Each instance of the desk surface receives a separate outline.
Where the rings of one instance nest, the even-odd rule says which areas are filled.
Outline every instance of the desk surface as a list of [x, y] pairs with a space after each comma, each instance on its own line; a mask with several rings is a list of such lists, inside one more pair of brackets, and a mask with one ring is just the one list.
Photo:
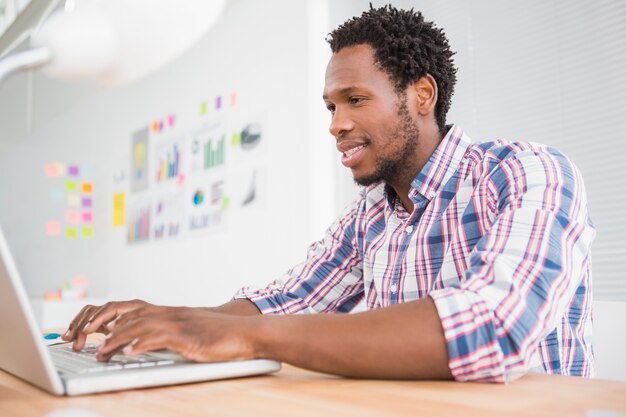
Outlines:
[[54, 410], [69, 408], [79, 408], [89, 410], [102, 417], [187, 416], [316, 416], [354, 416], [362, 417], [386, 415], [411, 416], [527, 416], [538, 417], [575, 416], [604, 417], [598, 410], [613, 410], [608, 416], [626, 416], [626, 382], [620, 382], [548, 375], [528, 375], [508, 385], [499, 385], [475, 383], [355, 380], [339, 378], [307, 371], [287, 365], [278, 373], [273, 375], [159, 388], [154, 388], [70, 398], [52, 396], [0, 370], [0, 417], [44, 416]]

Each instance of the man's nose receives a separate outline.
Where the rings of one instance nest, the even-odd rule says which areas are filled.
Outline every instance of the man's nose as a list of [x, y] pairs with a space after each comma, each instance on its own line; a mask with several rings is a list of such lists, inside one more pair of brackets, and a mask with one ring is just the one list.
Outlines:
[[336, 138], [342, 137], [343, 136], [354, 128], [354, 124], [353, 120], [349, 117], [348, 113], [344, 111], [340, 111], [338, 107], [337, 107], [333, 116], [332, 119], [329, 130], [332, 135]]

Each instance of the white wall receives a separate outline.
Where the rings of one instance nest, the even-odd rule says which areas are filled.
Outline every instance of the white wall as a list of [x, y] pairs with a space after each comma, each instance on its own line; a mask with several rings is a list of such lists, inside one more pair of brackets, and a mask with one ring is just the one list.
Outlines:
[[[92, 282], [91, 295], [99, 297], [125, 298], [138, 297], [165, 304], [212, 305], [226, 301], [243, 284], [263, 285], [303, 259], [308, 245], [334, 217], [332, 191], [329, 199], [321, 198], [322, 187], [312, 199], [310, 175], [332, 188], [333, 176], [324, 172], [333, 145], [325, 129], [310, 124], [324, 110], [321, 87], [327, 47], [323, 37], [327, 31], [326, 13], [311, 14], [313, 3], [324, 6], [324, 2], [308, 2], [233, 0], [228, 3], [224, 14], [206, 37], [177, 61], [138, 82], [111, 91], [83, 84], [71, 85], [35, 76], [32, 107], [27, 104], [27, 76], [17, 76], [0, 87], [0, 108], [13, 110], [10, 118], [2, 116], [1, 190], [0, 221], [14, 252], [29, 294], [36, 297], [77, 273], [84, 273]], [[116, 182], [114, 175], [130, 168], [131, 133], [161, 116], [175, 113], [177, 129], [184, 134], [199, 125], [199, 103], [221, 94], [226, 102], [231, 91], [238, 92], [237, 112], [261, 116], [265, 122], [264, 138], [266, 148], [256, 161], [261, 168], [264, 194], [256, 207], [234, 213], [223, 232], [156, 243], [127, 245], [125, 229], [112, 229], [112, 193], [124, 190], [131, 199], [128, 181]], [[44, 236], [44, 226], [51, 210], [43, 164], [54, 161], [74, 162], [95, 167], [96, 239], [72, 241]], [[320, 145], [313, 159], [309, 151], [312, 142]], [[317, 88], [308, 81], [316, 71]]]

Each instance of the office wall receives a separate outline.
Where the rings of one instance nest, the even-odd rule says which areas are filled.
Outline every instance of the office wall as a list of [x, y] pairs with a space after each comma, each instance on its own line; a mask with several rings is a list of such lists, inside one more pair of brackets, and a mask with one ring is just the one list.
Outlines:
[[[279, 276], [296, 262], [303, 261], [309, 241], [321, 234], [334, 215], [333, 178], [328, 168], [333, 144], [324, 126], [310, 124], [324, 113], [321, 92], [327, 49], [323, 36], [328, 30], [324, 2], [255, 1], [235, 0], [228, 3], [223, 16], [202, 41], [170, 65], [131, 85], [109, 90], [85, 84], [68, 84], [36, 76], [21, 75], [0, 86], [0, 105], [15, 112], [10, 119], [3, 117], [0, 187], [2, 194], [0, 221], [13, 250], [29, 294], [36, 298], [74, 276], [82, 274], [91, 281], [90, 295], [111, 298], [142, 298], [165, 304], [211, 305], [225, 301], [243, 284], [261, 285]], [[149, 133], [154, 145], [162, 138], [177, 136], [186, 144], [195, 130], [220, 120], [229, 127], [257, 121], [263, 126], [260, 146], [224, 171], [231, 200], [223, 226], [204, 233], [188, 233], [168, 240], [128, 243], [126, 227], [112, 228], [114, 192], [126, 194], [126, 225], [132, 217], [132, 205], [143, 200], [154, 200], [161, 190], [153, 182], [147, 191], [132, 192], [131, 180], [132, 133], [174, 114], [176, 123], [159, 133]], [[51, 179], [44, 175], [44, 164], [56, 161], [79, 166], [88, 171], [94, 186], [94, 238], [47, 237], [44, 225], [58, 209], [50, 198]], [[235, 203], [237, 175], [248, 175], [251, 169], [257, 170], [257, 200], [247, 208]], [[189, 171], [181, 190], [195, 180]], [[215, 98], [222, 96], [221, 110], [215, 109]], [[318, 190], [311, 193], [312, 175]], [[231, 94], [236, 93], [236, 105], [231, 103]], [[205, 112], [201, 111], [203, 101], [208, 104]], [[311, 151], [312, 143], [320, 146]]]

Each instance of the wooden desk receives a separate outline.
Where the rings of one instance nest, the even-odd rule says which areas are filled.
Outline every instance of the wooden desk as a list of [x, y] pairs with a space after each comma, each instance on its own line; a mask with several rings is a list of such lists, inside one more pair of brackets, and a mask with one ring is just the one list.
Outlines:
[[307, 371], [287, 365], [275, 375], [122, 392], [69, 398], [52, 396], [0, 370], [0, 417], [42, 417], [54, 410], [69, 408], [79, 408], [89, 410], [102, 417], [187, 416], [240, 416], [305, 417], [348, 416], [363, 417], [387, 415], [408, 416], [509, 416], [556, 417], [593, 416], [594, 410], [613, 410], [617, 415], [626, 414], [626, 382], [618, 382], [545, 375], [528, 375], [506, 386], [474, 383], [381, 381], [344, 379]]

